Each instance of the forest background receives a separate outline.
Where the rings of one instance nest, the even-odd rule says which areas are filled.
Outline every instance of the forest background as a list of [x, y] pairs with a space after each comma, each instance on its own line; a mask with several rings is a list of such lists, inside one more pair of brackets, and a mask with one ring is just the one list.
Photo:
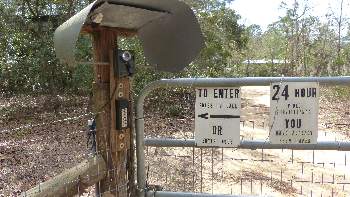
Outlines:
[[[142, 48], [137, 38], [119, 40], [119, 48], [134, 50], [137, 55], [137, 73], [134, 78], [134, 88], [136, 95], [146, 83], [162, 78], [183, 77], [231, 77], [254, 76], [326, 76], [347, 75], [350, 71], [350, 42], [349, 19], [344, 16], [344, 0], [338, 1], [339, 11], [335, 13], [330, 10], [326, 16], [326, 20], [322, 20], [318, 17], [313, 15], [312, 10], [307, 0], [294, 0], [292, 4], [281, 2], [280, 7], [284, 14], [276, 21], [272, 23], [263, 31], [259, 25], [252, 25], [246, 26], [237, 22], [241, 18], [230, 5], [233, 0], [185, 0], [194, 10], [199, 21], [205, 38], [205, 47], [195, 61], [181, 73], [162, 73], [155, 70], [152, 65], [148, 65], [143, 56]], [[93, 75], [91, 64], [80, 63], [73, 67], [61, 64], [55, 56], [53, 45], [53, 33], [58, 26], [77, 12], [93, 1], [90, 0], [2, 0], [0, 5], [0, 90], [2, 95], [25, 94], [49, 94], [71, 93], [86, 94], [90, 92]], [[79, 38], [76, 55], [79, 62], [92, 62], [91, 38], [86, 35]]]

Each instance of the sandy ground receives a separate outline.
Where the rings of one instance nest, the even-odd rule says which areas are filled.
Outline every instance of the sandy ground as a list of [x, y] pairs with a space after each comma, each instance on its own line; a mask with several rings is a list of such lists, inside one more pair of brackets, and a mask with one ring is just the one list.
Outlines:
[[[87, 119], [91, 116], [87, 115], [82, 115], [87, 113], [87, 98], [75, 96], [61, 96], [57, 102], [53, 98], [44, 96], [19, 96], [10, 98], [0, 98], [0, 196], [17, 196], [22, 192], [60, 173], [65, 170], [74, 166], [84, 159], [88, 157], [89, 151], [86, 146], [86, 139]], [[67, 120], [68, 116], [70, 118], [76, 117], [77, 118]], [[29, 126], [26, 128], [20, 128], [24, 125]]]
[[[162, 186], [163, 190], [178, 191], [203, 192], [217, 194], [223, 194], [275, 196], [350, 196], [350, 152], [332, 151], [250, 150], [211, 148], [154, 148], [148, 147], [146, 151], [147, 159], [148, 183]], [[86, 123], [89, 116], [78, 119], [41, 125], [31, 128], [24, 128], [10, 134], [1, 132], [0, 139], [0, 196], [15, 196], [39, 183], [49, 179], [62, 171], [75, 165], [85, 158], [90, 152], [86, 147]], [[87, 98], [66, 96], [60, 97], [61, 101], [59, 106], [52, 105], [51, 99], [40, 97], [24, 97], [0, 99], [0, 130], [12, 129], [24, 125], [41, 122], [48, 123], [68, 117], [78, 116], [87, 112]], [[194, 124], [194, 100], [192, 94], [180, 95], [174, 94], [165, 105], [159, 104], [159, 98], [149, 98], [147, 102], [145, 124], [147, 137], [193, 138]], [[266, 140], [268, 136], [269, 98], [269, 87], [243, 87], [241, 134], [243, 139], [259, 139]], [[348, 140], [349, 128], [341, 124], [349, 122], [350, 116], [349, 101], [331, 100], [322, 98], [320, 102], [319, 127], [319, 140]], [[93, 186], [84, 196], [93, 196], [94, 192]]]
[[[283, 150], [264, 150], [264, 154], [269, 155], [263, 158], [269, 160], [270, 157], [275, 162], [269, 162], [256, 166], [251, 170], [262, 171], [260, 170], [267, 171], [273, 169], [278, 170], [275, 165], [280, 166], [284, 177], [296, 183], [293, 187], [300, 191], [296, 192], [301, 194], [301, 186], [304, 185], [303, 192], [307, 196], [313, 195], [316, 196], [332, 196], [332, 190], [334, 196], [349, 196], [350, 188], [340, 183], [349, 183], [350, 167], [348, 164], [350, 161], [347, 157], [348, 152], [334, 151], [299, 151]], [[245, 87], [243, 90], [243, 98], [245, 94], [247, 99], [252, 100], [254, 105], [264, 105], [269, 107], [269, 87]], [[326, 131], [322, 124], [327, 121], [320, 116], [320, 121], [318, 141], [331, 141], [335, 140], [340, 141], [349, 139], [344, 133], [338, 132]], [[268, 131], [266, 128], [260, 129], [254, 129], [250, 127], [243, 127], [243, 135], [251, 136], [255, 139], [267, 139]], [[332, 182], [329, 184], [323, 184], [321, 183]], [[307, 184], [303, 183], [302, 181], [307, 181]], [[276, 196], [280, 196], [278, 194], [272, 193]], [[321, 108], [325, 108], [325, 106], [321, 106]]]
[[[217, 194], [233, 194], [275, 196], [350, 196], [350, 161], [348, 152], [336, 151], [264, 150], [245, 150], [216, 148], [212, 149], [174, 148], [148, 148], [149, 167], [149, 183], [163, 185], [165, 190], [188, 191], [203, 192]], [[242, 98], [243, 106], [242, 110], [241, 135], [243, 139], [251, 139], [268, 140], [269, 87], [242, 87]], [[150, 128], [149, 137], [157, 133], [162, 137], [189, 138], [193, 137], [193, 119], [188, 118], [184, 122], [182, 118], [172, 122], [168, 118], [163, 124], [153, 118], [149, 118], [149, 122], [158, 122], [160, 126], [156, 131]], [[319, 140], [349, 140], [344, 132], [335, 132], [323, 125], [331, 120], [326, 120], [322, 114], [327, 113], [327, 107], [321, 104], [320, 113]], [[170, 125], [177, 125], [178, 131], [169, 130]], [[159, 130], [168, 130], [167, 134], [161, 134]]]

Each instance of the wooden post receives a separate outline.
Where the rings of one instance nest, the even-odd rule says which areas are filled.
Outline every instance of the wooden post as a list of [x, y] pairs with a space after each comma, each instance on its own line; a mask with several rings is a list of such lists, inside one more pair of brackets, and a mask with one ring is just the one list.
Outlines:
[[130, 86], [129, 77], [118, 78], [118, 77], [114, 75], [113, 60], [113, 51], [117, 49], [117, 36], [119, 32], [114, 29], [103, 29], [105, 28], [92, 31], [93, 37], [94, 57], [96, 62], [109, 62], [109, 65], [97, 65], [94, 69], [94, 77], [95, 81], [93, 90], [95, 107], [95, 112], [98, 113], [96, 121], [96, 138], [98, 154], [102, 155], [106, 162], [108, 170], [106, 178], [101, 181], [98, 188], [97, 188], [100, 193], [109, 193], [119, 197], [127, 197], [131, 191], [129, 189], [133, 182], [129, 182], [129, 176], [132, 171], [133, 166], [131, 163], [133, 155], [130, 155], [131, 133], [131, 129], [117, 130], [116, 127], [116, 119], [118, 115], [116, 112], [116, 99], [125, 99], [129, 101], [129, 114], [128, 119], [131, 120], [131, 107]]
[[[130, 86], [128, 77], [121, 78], [117, 78], [114, 74], [113, 66], [111, 67], [110, 74], [110, 97], [113, 98], [111, 104], [111, 126], [110, 135], [112, 151], [112, 156], [113, 162], [116, 167], [116, 169], [114, 173], [115, 177], [117, 196], [120, 197], [127, 197], [128, 180], [127, 175], [127, 160], [128, 162], [127, 153], [127, 149], [129, 149], [129, 143], [130, 129], [120, 130], [116, 130], [116, 121], [117, 115], [121, 115], [116, 113], [116, 100], [124, 99], [130, 101]], [[112, 58], [113, 51], [110, 51], [111, 56]], [[113, 63], [113, 58], [109, 61]], [[128, 118], [130, 121], [130, 116]], [[130, 111], [130, 107], [128, 110]]]

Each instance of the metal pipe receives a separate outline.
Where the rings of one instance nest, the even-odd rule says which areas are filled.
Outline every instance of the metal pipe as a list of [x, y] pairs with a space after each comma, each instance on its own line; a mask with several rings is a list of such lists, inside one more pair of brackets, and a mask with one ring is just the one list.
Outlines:
[[142, 118], [138, 118], [140, 119], [136, 119], [135, 123], [136, 135], [136, 143], [137, 171], [137, 195], [140, 197], [144, 197], [144, 189], [146, 188], [145, 171], [145, 159], [144, 146], [145, 148], [144, 139], [144, 119]]
[[246, 86], [267, 86], [274, 82], [318, 82], [322, 85], [350, 85], [350, 76], [345, 76], [343, 77], [257, 77], [235, 78], [192, 78], [170, 79], [165, 79], [156, 81], [149, 84], [145, 87], [139, 96], [136, 103], [136, 146], [137, 168], [137, 180], [139, 193], [140, 197], [144, 194], [144, 188], [146, 187], [145, 174], [144, 138], [144, 128], [143, 119], [144, 113], [143, 109], [144, 101], [146, 97], [149, 93], [155, 89], [162, 87], [212, 87], [219, 86], [223, 87]]
[[[282, 149], [305, 150], [331, 150], [346, 151], [350, 151], [350, 142], [325, 141], [320, 141], [316, 144], [272, 144], [268, 141], [250, 140], [242, 140], [237, 148], [242, 149], [249, 149], [253, 150], [260, 149]], [[195, 145], [195, 139], [169, 139], [165, 138], [161, 139], [151, 138], [145, 138], [145, 146], [160, 147], [194, 147], [201, 148]], [[207, 146], [202, 148], [208, 148]]]
[[218, 195], [220, 194], [215, 195], [211, 194], [197, 193], [193, 193], [177, 192], [159, 191], [147, 191], [146, 193], [146, 197], [252, 197], [254, 196], [238, 195]]
[[268, 86], [272, 83], [277, 82], [317, 82], [323, 85], [350, 85], [350, 76], [343, 76], [341, 77], [255, 77], [233, 78], [188, 78], [168, 79], [164, 79], [153, 82], [148, 85], [145, 89], [156, 86], [161, 87], [178, 87], [182, 86], [193, 87], [211, 87], [224, 86], [228, 87], [241, 86]]

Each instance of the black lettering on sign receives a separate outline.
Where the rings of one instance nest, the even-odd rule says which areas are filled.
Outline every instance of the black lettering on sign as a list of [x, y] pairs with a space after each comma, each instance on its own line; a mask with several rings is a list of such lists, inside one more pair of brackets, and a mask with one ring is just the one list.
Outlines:
[[213, 104], [211, 103], [202, 103], [202, 102], [198, 105], [201, 107], [206, 108], [210, 108], [208, 109], [213, 108]]
[[282, 135], [282, 130], [276, 130], [276, 135], [279, 136], [277, 135]]
[[205, 144], [209, 144], [214, 143], [217, 141], [214, 139], [208, 138], [204, 138], [202, 142]]
[[301, 138], [301, 140], [300, 138], [298, 142], [304, 144], [306, 144], [311, 143], [311, 139], [309, 139]]
[[[279, 99], [278, 95], [281, 88], [280, 85], [274, 85], [273, 88], [273, 90], [276, 90], [273, 95], [272, 98], [272, 100], [279, 100]], [[281, 96], [283, 96], [285, 99], [286, 100], [288, 99], [289, 95], [288, 85], [285, 85], [282, 91]]]
[[226, 88], [222, 89], [214, 89], [214, 98], [239, 98], [239, 89], [231, 89]]
[[295, 97], [314, 97], [318, 96], [316, 94], [317, 91], [316, 90], [318, 89], [314, 88], [302, 88], [298, 89], [295, 89]]
[[[287, 104], [288, 108], [301, 108], [297, 105], [299, 104], [289, 104], [291, 103]], [[295, 114], [295, 113], [294, 112], [294, 114]]]
[[235, 93], [234, 98], [239, 98], [239, 94], [240, 90], [239, 89], [235, 89]]
[[214, 126], [212, 127], [213, 131], [212, 129], [214, 135], [222, 135], [222, 129], [223, 131], [222, 126]]
[[301, 119], [285, 119], [285, 124], [286, 128], [301, 128]]
[[285, 85], [284, 89], [283, 90], [281, 95], [285, 97], [285, 100], [287, 100], [288, 96], [289, 98], [288, 89], [288, 85]]
[[230, 139], [222, 139], [222, 144], [233, 144], [233, 141]]
[[276, 90], [273, 96], [272, 95], [272, 100], [278, 100], [277, 95], [279, 93], [280, 87], [279, 85], [274, 85], [273, 87], [274, 91], [276, 88]]
[[288, 139], [285, 138], [281, 138], [283, 139], [280, 139], [280, 143], [285, 144], [293, 142], [292, 141], [292, 139], [288, 138], [290, 139], [286, 138]]
[[202, 97], [207, 97], [208, 92], [207, 89], [198, 89], [199, 95], [197, 96]]
[[234, 103], [229, 103], [227, 108], [230, 109], [238, 109], [238, 106]]

